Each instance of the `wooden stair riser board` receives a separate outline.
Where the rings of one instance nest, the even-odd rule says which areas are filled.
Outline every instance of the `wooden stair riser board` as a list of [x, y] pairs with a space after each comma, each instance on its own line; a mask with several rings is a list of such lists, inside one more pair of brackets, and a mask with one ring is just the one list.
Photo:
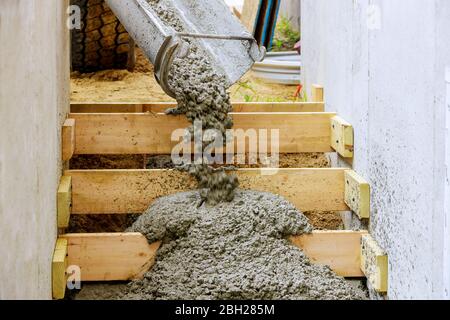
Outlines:
[[[72, 177], [72, 214], [140, 214], [146, 210], [153, 201], [160, 197], [195, 189], [197, 184], [188, 174], [175, 170], [67, 170], [64, 175]], [[277, 173], [269, 175], [263, 175], [261, 169], [241, 169], [236, 171], [242, 189], [249, 189], [278, 194], [284, 197], [302, 211], [348, 211], [349, 209], [344, 200], [345, 194], [345, 169], [327, 169], [278, 169]]]
[[[137, 103], [113, 102], [109, 103], [101, 102], [87, 102], [83, 103], [71, 103], [71, 113], [144, 113], [148, 112], [153, 113], [163, 113], [168, 109], [177, 107], [177, 102], [143, 103]], [[255, 102], [244, 102], [242, 103], [233, 103], [233, 112], [237, 113], [244, 112], [253, 112], [257, 113], [264, 112], [325, 112], [324, 102]]]
[[[76, 120], [75, 147], [75, 154], [171, 154], [175, 146], [180, 144], [181, 136], [176, 137], [172, 142], [172, 136], [176, 130], [182, 131], [190, 125], [184, 116], [170, 116], [163, 114], [141, 113], [129, 113], [127, 114], [71, 114], [70, 117]], [[243, 137], [245, 133], [255, 133], [252, 145], [242, 140], [248, 153], [249, 145], [256, 147], [261, 134], [267, 142], [267, 151], [272, 150], [272, 130], [277, 130], [279, 134], [277, 143], [279, 153], [333, 152], [330, 144], [331, 136], [330, 120], [336, 115], [333, 113], [233, 113], [234, 126], [233, 131], [238, 136]]]
[[[69, 234], [60, 236], [68, 241], [68, 264], [81, 267], [81, 281], [123, 281], [141, 278], [152, 266], [161, 243], [157, 242], [149, 244], [144, 236], [139, 233], [106, 233], [102, 234]], [[339, 275], [347, 277], [363, 277], [360, 267], [360, 248], [361, 236], [367, 233], [364, 231], [314, 231], [313, 234], [291, 237], [292, 243], [302, 249], [315, 264], [328, 265]]]

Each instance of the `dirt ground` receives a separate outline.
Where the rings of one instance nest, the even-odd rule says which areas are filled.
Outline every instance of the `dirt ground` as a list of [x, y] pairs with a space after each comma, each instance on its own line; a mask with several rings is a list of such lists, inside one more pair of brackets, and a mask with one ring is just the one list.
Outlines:
[[[94, 73], [82, 74], [73, 71], [71, 79], [71, 102], [134, 102], [138, 103], [151, 102], [160, 102], [173, 101], [170, 97], [165, 94], [158, 84], [154, 76], [153, 67], [140, 50], [138, 50], [136, 67], [134, 72], [130, 72], [125, 70], [108, 70]], [[295, 101], [296, 86], [277, 85], [265, 83], [254, 77], [251, 71], [229, 90], [233, 101], [238, 102], [270, 102]]]

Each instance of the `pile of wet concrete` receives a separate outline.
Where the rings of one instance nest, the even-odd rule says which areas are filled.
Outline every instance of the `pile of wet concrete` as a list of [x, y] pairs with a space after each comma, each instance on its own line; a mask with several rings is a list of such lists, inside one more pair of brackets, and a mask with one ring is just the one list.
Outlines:
[[197, 191], [182, 193], [158, 199], [134, 224], [128, 231], [133, 232], [140, 232], [145, 235], [149, 242], [162, 241], [162, 245], [157, 255], [155, 265], [143, 278], [132, 282], [124, 288], [118, 298], [125, 299], [250, 299], [362, 299], [361, 294], [326, 266], [313, 265], [302, 251], [289, 242], [288, 237], [311, 232], [312, 228], [306, 217], [291, 204], [279, 196], [268, 193], [238, 190], [233, 201], [221, 203], [213, 207], [203, 204]]

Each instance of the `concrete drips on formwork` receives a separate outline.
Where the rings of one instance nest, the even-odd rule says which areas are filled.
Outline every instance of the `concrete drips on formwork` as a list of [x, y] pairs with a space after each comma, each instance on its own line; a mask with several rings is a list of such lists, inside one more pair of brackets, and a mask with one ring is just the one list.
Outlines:
[[341, 278], [335, 275], [328, 267], [313, 265], [301, 250], [291, 244], [286, 238], [292, 235], [299, 235], [311, 232], [312, 228], [303, 214], [296, 210], [294, 206], [279, 196], [267, 193], [237, 190], [235, 198], [230, 202], [220, 203], [214, 207], [205, 206], [197, 207], [201, 196], [196, 192], [180, 193], [157, 200], [135, 223], [128, 231], [143, 233], [150, 243], [161, 240], [163, 243], [157, 255], [155, 264], [142, 280], [133, 281], [126, 287], [125, 292], [120, 298], [129, 299], [358, 299], [363, 298]]
[[[226, 130], [232, 128], [233, 122], [228, 113], [232, 111], [232, 107], [229, 96], [224, 85], [225, 81], [223, 77], [214, 73], [209, 57], [192, 40], [184, 39], [188, 44], [190, 49], [186, 57], [175, 59], [169, 75], [169, 85], [175, 93], [178, 104], [178, 108], [167, 111], [171, 114], [184, 114], [192, 124], [196, 121], [201, 121], [203, 130], [214, 129], [222, 133], [224, 141], [226, 141]], [[227, 174], [224, 169], [218, 168], [214, 169], [202, 160], [198, 163], [186, 165], [179, 167], [188, 172], [197, 179], [203, 200], [209, 204], [214, 205], [222, 201], [229, 201], [233, 199], [235, 190], [238, 186], [238, 178], [233, 174]], [[174, 10], [164, 1], [156, 0], [147, 0], [161, 20], [176, 31], [181, 32], [186, 31], [182, 22], [176, 15]], [[190, 131], [191, 137], [195, 136], [191, 125]]]

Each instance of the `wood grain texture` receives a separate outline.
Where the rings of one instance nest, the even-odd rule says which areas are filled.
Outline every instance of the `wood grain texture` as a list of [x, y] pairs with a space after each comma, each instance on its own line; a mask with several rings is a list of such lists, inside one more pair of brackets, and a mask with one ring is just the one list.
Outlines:
[[[195, 189], [196, 183], [186, 173], [182, 173], [176, 170], [68, 170], [64, 175], [72, 177], [72, 214], [109, 214], [142, 213], [159, 197]], [[344, 173], [346, 169], [279, 169], [275, 175], [262, 175], [260, 169], [243, 169], [237, 171], [241, 188], [276, 193], [290, 201], [299, 209], [303, 211], [344, 211], [349, 209], [344, 201]]]
[[330, 143], [332, 148], [344, 158], [353, 158], [354, 148], [354, 131], [352, 125], [343, 119], [337, 116], [336, 116], [331, 119], [331, 138]]
[[258, 0], [245, 0], [244, 3], [242, 12], [241, 17], [241, 21], [242, 23], [251, 34], [255, 33], [254, 32], [256, 20], [258, 14], [258, 10], [260, 5], [260, 1]]
[[312, 87], [312, 94], [311, 101], [314, 102], [323, 102], [324, 100], [324, 89], [322, 86], [315, 84], [313, 84]]
[[69, 226], [69, 222], [71, 210], [72, 190], [72, 178], [69, 176], [63, 176], [61, 179], [60, 184], [58, 188], [57, 195], [57, 222], [58, 228], [66, 228]]
[[76, 123], [74, 119], [67, 119], [64, 123], [62, 127], [61, 138], [61, 145], [62, 159], [63, 161], [67, 161], [71, 159], [72, 158], [75, 151], [75, 129]]
[[318, 264], [327, 265], [331, 267], [333, 271], [342, 276], [347, 277], [365, 277], [360, 267], [360, 263], [361, 237], [368, 232], [365, 231], [315, 231], [313, 234], [294, 237], [290, 239], [294, 244], [303, 250], [313, 263]]
[[349, 169], [345, 174], [345, 202], [354, 213], [361, 219], [370, 219], [370, 186], [368, 182], [354, 171]]
[[[174, 102], [146, 103], [128, 103], [118, 102], [114, 103], [92, 102], [87, 103], [71, 103], [71, 113], [144, 113], [148, 112], [155, 113], [164, 113], [167, 109], [176, 107], [178, 105]], [[325, 112], [324, 102], [243, 102], [241, 103], [233, 103], [233, 112]]]
[[53, 299], [64, 299], [67, 282], [67, 278], [66, 269], [68, 265], [67, 252], [68, 254], [68, 243], [66, 239], [59, 238], [56, 242], [55, 248], [52, 260], [52, 293]]
[[380, 293], [387, 293], [388, 289], [388, 256], [384, 250], [382, 249], [371, 235], [367, 234], [362, 237], [361, 242], [361, 268], [371, 285], [374, 290]]
[[[68, 260], [70, 265], [78, 265], [81, 270], [81, 281], [121, 281], [139, 278], [154, 265], [156, 253], [160, 246], [160, 242], [148, 244], [146, 238], [141, 233], [112, 233], [96, 234], [67, 234], [62, 237], [68, 241]], [[316, 231], [311, 234], [294, 237], [290, 240], [308, 255], [313, 263], [328, 265], [339, 275], [349, 277], [362, 277], [359, 267], [360, 242], [361, 236], [365, 232], [341, 231]]]
[[[170, 154], [173, 148], [180, 141], [171, 141], [172, 133], [177, 129], [187, 128], [190, 123], [182, 116], [168, 116], [163, 114], [141, 113], [115, 114], [74, 114], [69, 115], [76, 120], [76, 141], [75, 154]], [[260, 129], [266, 129], [270, 138], [270, 130], [275, 129], [279, 130], [279, 153], [329, 152], [333, 150], [330, 145], [331, 137], [330, 122], [335, 113], [233, 113], [234, 129], [240, 129], [244, 130], [255, 129], [258, 133]]]
[[149, 244], [144, 236], [138, 233], [130, 233], [96, 234], [67, 234], [62, 237], [68, 241], [68, 261], [70, 265], [76, 265], [81, 268], [81, 281], [98, 281], [131, 280], [140, 278], [152, 267], [160, 242]]

